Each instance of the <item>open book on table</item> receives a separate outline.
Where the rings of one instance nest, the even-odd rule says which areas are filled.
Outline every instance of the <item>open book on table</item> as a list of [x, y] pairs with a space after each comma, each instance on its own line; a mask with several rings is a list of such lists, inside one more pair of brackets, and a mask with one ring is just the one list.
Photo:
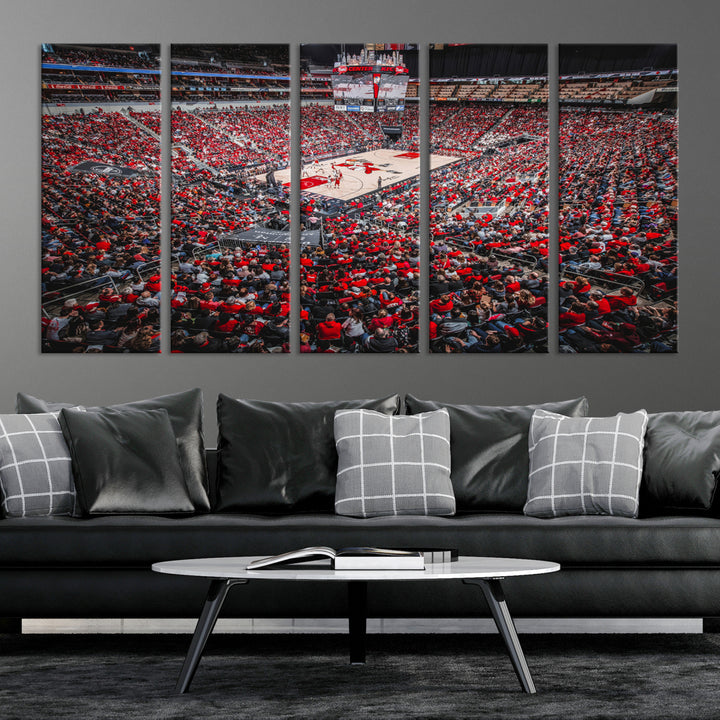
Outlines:
[[366, 547], [351, 547], [335, 550], [327, 546], [308, 547], [274, 556], [253, 561], [247, 566], [247, 570], [255, 570], [265, 568], [273, 568], [287, 564], [292, 564], [325, 559], [330, 559], [332, 567], [336, 570], [423, 570], [425, 566], [424, 554], [419, 551], [400, 550]]

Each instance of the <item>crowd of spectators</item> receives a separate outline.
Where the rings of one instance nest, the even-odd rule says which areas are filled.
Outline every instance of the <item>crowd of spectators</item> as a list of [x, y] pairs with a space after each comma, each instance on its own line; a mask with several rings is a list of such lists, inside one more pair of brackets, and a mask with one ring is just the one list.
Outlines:
[[160, 49], [158, 45], [145, 47], [142, 51], [99, 46], [75, 46], [52, 44], [52, 50], [42, 50], [42, 63], [85, 65], [90, 66], [147, 69], [158, 69]]
[[[160, 280], [159, 275], [159, 110], [118, 107], [118, 111], [47, 115], [43, 117], [43, 347], [49, 351], [155, 352], [159, 349]], [[267, 352], [288, 350], [289, 291], [288, 286], [289, 245], [240, 244], [231, 248], [218, 245], [223, 236], [261, 225], [285, 229], [289, 218], [287, 188], [265, 181], [264, 174], [289, 162], [289, 111], [286, 103], [193, 114], [178, 110], [173, 113], [173, 197], [172, 206], [173, 286], [171, 296], [173, 318], [172, 349], [177, 352]], [[60, 62], [141, 67], [120, 62], [125, 54], [64, 49], [53, 56]], [[57, 82], [121, 85], [119, 80], [146, 81], [145, 76], [98, 72], [70, 78], [59, 68]], [[119, 100], [124, 93], [87, 88], [78, 92], [78, 99]], [[99, 163], [88, 172], [74, 171], [74, 167], [87, 159]], [[283, 53], [269, 51], [268, 60], [282, 59]], [[221, 60], [228, 69], [237, 52]], [[234, 72], [249, 70], [236, 62]], [[275, 67], [258, 74], [278, 73]], [[58, 99], [43, 95], [48, 102]]]
[[[44, 346], [49, 351], [125, 352], [159, 350], [160, 289], [158, 272], [159, 142], [146, 128], [156, 133], [160, 126], [160, 112], [131, 110], [129, 114], [138, 126], [119, 112], [47, 115], [43, 118], [43, 202]], [[288, 225], [288, 190], [250, 176], [241, 181], [234, 165], [261, 160], [287, 164], [288, 152], [287, 108], [255, 108], [235, 112], [232, 134], [224, 123], [232, 121], [224, 110], [201, 120], [188, 113], [174, 114], [173, 126], [186, 128], [180, 139], [189, 150], [173, 149], [172, 247], [175, 260], [171, 295], [173, 352], [287, 352], [289, 345], [288, 245], [244, 244], [233, 249], [217, 245], [222, 236], [243, 231], [261, 223], [279, 228]], [[131, 177], [73, 172], [72, 167], [87, 159], [138, 172]], [[260, 155], [256, 148], [264, 141], [268, 155]], [[240, 146], [242, 132], [251, 147]], [[249, 127], [259, 131], [250, 139]], [[206, 155], [198, 156], [205, 143]]]
[[359, 120], [352, 113], [336, 112], [331, 105], [314, 104], [303, 107], [301, 117], [301, 142], [303, 158], [321, 158], [353, 153], [366, 149], [371, 139], [363, 130]]
[[240, 233], [257, 225], [280, 229], [286, 226], [289, 215], [287, 190], [280, 186], [268, 187], [252, 179], [235, 188], [219, 179], [184, 182], [179, 174], [175, 179], [172, 206], [172, 250], [174, 258], [172, 284], [172, 352], [287, 352], [289, 348], [289, 243], [268, 244], [252, 242], [221, 244], [226, 236]]
[[42, 97], [44, 103], [61, 105], [76, 104], [139, 103], [159, 103], [160, 97], [159, 75], [134, 74], [130, 72], [102, 72], [87, 70], [63, 70], [53, 71], [43, 70], [43, 82]]
[[[289, 346], [289, 254], [287, 244], [229, 243], [223, 239], [259, 224], [279, 228], [287, 224], [288, 190], [280, 185], [265, 184], [262, 177], [248, 176], [237, 184], [237, 173], [227, 172], [238, 160], [239, 144], [248, 141], [269, 168], [288, 163], [288, 108], [208, 108], [196, 114], [175, 114], [175, 126], [183, 129], [173, 140], [188, 148], [193, 155], [176, 155], [173, 160], [175, 187], [173, 198], [173, 252], [178, 258], [173, 279], [173, 350], [177, 352], [286, 352]], [[418, 188], [416, 179], [348, 203], [326, 203], [316, 196], [303, 195], [302, 220], [308, 228], [317, 226], [317, 212], [324, 214], [324, 244], [304, 247], [301, 258], [301, 343], [303, 352], [408, 352], [417, 349], [417, 299], [418, 267], [417, 212]], [[381, 147], [386, 141], [380, 124], [407, 124], [410, 130], [400, 148], [417, 148], [417, 111], [406, 119], [396, 113], [370, 118], [350, 118], [329, 108], [310, 106], [309, 121], [303, 110], [303, 150], [306, 156], [344, 154], [353, 147]], [[203, 154], [203, 149], [212, 146], [216, 153]], [[198, 161], [206, 163], [210, 169], [198, 169]]]
[[[289, 75], [287, 46], [181, 46], [173, 47], [173, 71], [265, 76], [256, 80], [228, 77], [176, 76], [173, 85], [173, 101], [204, 101], [201, 107], [191, 112], [178, 107], [172, 113], [173, 152], [172, 245], [173, 256], [171, 349], [177, 353], [261, 353], [289, 351], [289, 243], [240, 242], [229, 238], [259, 225], [280, 230], [289, 226], [289, 190], [280, 184], [266, 181], [266, 174], [289, 166], [289, 113], [287, 80], [272, 76]], [[217, 100], [252, 101], [241, 106], [215, 106]], [[258, 53], [265, 55], [261, 64]]]
[[[359, 127], [362, 133], [360, 137], [363, 145], [370, 149], [381, 147], [387, 142], [382, 127], [387, 126], [401, 126], [401, 136], [392, 146], [397, 149], [412, 151], [417, 151], [419, 146], [418, 109], [416, 105], [411, 105], [403, 112], [390, 111], [372, 114], [366, 113], [356, 113], [346, 114], [350, 123], [356, 126], [355, 132], [357, 136]], [[306, 128], [308, 133], [303, 135], [303, 154], [306, 155], [311, 149], [310, 143], [312, 138], [319, 133], [319, 124], [309, 119]], [[333, 119], [330, 123], [337, 125], [338, 121]]]
[[174, 45], [172, 51], [173, 101], [214, 103], [220, 101], [243, 102], [287, 102], [289, 98], [289, 61], [287, 45]]
[[289, 76], [289, 49], [287, 45], [280, 44], [276, 45], [264, 44], [260, 45], [244, 44], [205, 44], [201, 45], [175, 44], [172, 49], [172, 69], [195, 70], [206, 72], [228, 72], [257, 75], [282, 75]]
[[206, 103], [215, 102], [275, 102], [288, 99], [289, 91], [286, 80], [273, 76], [263, 76], [256, 79], [250, 79], [243, 77], [234, 77], [230, 78], [216, 75], [210, 77], [194, 76], [181, 76], [173, 78], [173, 99], [177, 102], [195, 103], [200, 102]]
[[547, 138], [548, 130], [548, 120], [546, 106], [520, 106], [512, 109], [502, 120], [483, 136], [480, 147], [493, 147], [525, 136]]
[[[431, 104], [431, 151], [449, 161], [431, 174], [430, 345], [433, 352], [541, 352], [547, 349], [548, 164], [547, 111], [544, 104], [479, 103], [462, 105]], [[665, 352], [675, 350], [677, 158], [676, 116], [637, 110], [615, 111], [581, 108], [561, 112], [560, 143], [561, 349], [570, 352]], [[286, 230], [289, 217], [288, 188], [273, 181], [272, 171], [289, 164], [289, 107], [281, 103], [173, 111], [172, 285], [172, 348], [174, 352], [287, 352], [289, 348], [289, 245], [282, 242], [239, 241], [236, 236], [258, 225]], [[159, 198], [159, 112], [132, 110], [127, 117], [118, 111], [43, 116], [43, 266], [44, 348], [53, 351], [154, 351], [158, 350], [160, 289], [157, 271]], [[418, 178], [414, 178], [347, 202], [302, 193], [303, 228], [324, 227], [322, 245], [304, 245], [300, 257], [301, 352], [413, 352], [418, 349]], [[302, 107], [301, 148], [305, 162], [389, 146], [383, 125], [401, 125], [404, 132], [393, 148], [418, 151], [418, 111], [414, 105], [402, 113], [342, 113], [318, 104]], [[73, 166], [87, 159], [135, 171], [126, 175], [73, 172]]]
[[[159, 348], [160, 280], [156, 266], [159, 255], [159, 178], [160, 150], [158, 140], [141, 131], [120, 113], [97, 112], [89, 114], [42, 115], [42, 231], [43, 351], [51, 352], [157, 352]], [[73, 171], [73, 167], [86, 160], [133, 170], [125, 175]]]
[[561, 111], [560, 138], [560, 158], [561, 348], [567, 352], [675, 352], [677, 345], [677, 120], [676, 115], [644, 110], [573, 109]]
[[[223, 237], [262, 224], [287, 221], [287, 190], [249, 177], [231, 193], [224, 169], [236, 159], [235, 147], [230, 154], [217, 154], [212, 167], [216, 174], [201, 176], [191, 167], [197, 156], [176, 171], [176, 188], [173, 198], [173, 250], [179, 257], [173, 292], [173, 350], [183, 352], [280, 352], [288, 350], [289, 262], [287, 245], [244, 244], [238, 246], [217, 244]], [[411, 351], [417, 347], [417, 286], [418, 264], [417, 229], [417, 182], [413, 181], [375, 193], [372, 197], [339, 206], [324, 221], [325, 245], [305, 247], [301, 259], [301, 332], [303, 352], [366, 352]], [[278, 151], [287, 152], [287, 110], [267, 109], [264, 113], [240, 108], [202, 111], [203, 133], [212, 133], [221, 144], [228, 137], [242, 140], [252, 135], [254, 146], [269, 161], [287, 161]], [[385, 141], [377, 120], [352, 122], [343, 114], [324, 111], [325, 122], [306, 126], [306, 148], [333, 154], [344, 139], [379, 147]], [[324, 203], [309, 196], [303, 198], [303, 220], [310, 226]], [[194, 153], [202, 148], [191, 141], [186, 143]], [[382, 122], [399, 122], [396, 113]], [[416, 130], [407, 143], [418, 143]]]
[[507, 107], [494, 105], [481, 108], [474, 106], [459, 107], [455, 105], [448, 105], [438, 104], [432, 105], [431, 120], [431, 151], [442, 154], [455, 154], [462, 155], [475, 153], [480, 139], [507, 113]]
[[[560, 307], [560, 345], [565, 352], [673, 352], [676, 348], [677, 224], [677, 122], [675, 114], [633, 109], [566, 108], [560, 115], [560, 240], [561, 262]], [[433, 172], [431, 183], [431, 348], [439, 352], [488, 352], [542, 350], [546, 348], [547, 248], [547, 114], [538, 106], [453, 108], [443, 104], [431, 107], [432, 151], [463, 159]], [[462, 123], [472, 125], [475, 130], [462, 133]], [[452, 142], [455, 136], [466, 138], [467, 142]]]
[[269, 163], [278, 168], [289, 166], [289, 131], [290, 119], [289, 106], [285, 104], [274, 106], [267, 105], [247, 107], [243, 110], [218, 109], [198, 112], [197, 116], [241, 144], [246, 154], [245, 164], [249, 165]]
[[[417, 352], [419, 307], [418, 185], [416, 178], [347, 204], [344, 210], [324, 220], [325, 243], [323, 247], [305, 247], [300, 257], [301, 352], [333, 353], [338, 352]], [[317, 209], [316, 202], [308, 198], [303, 207], [304, 219], [310, 218]]]
[[[42, 76], [43, 84], [42, 95], [44, 103], [63, 104], [95, 103], [99, 104], [123, 102], [128, 103], [148, 103], [159, 102], [160, 95], [159, 70], [159, 46], [143, 46], [143, 50], [134, 50], [111, 47], [89, 47], [54, 45], [52, 51], [43, 48], [42, 57], [43, 67]], [[67, 64], [78, 66], [72, 69], [60, 68]], [[153, 74], [133, 71], [154, 70]]]
[[182, 145], [190, 149], [197, 160], [212, 167], [222, 167], [244, 165], [249, 161], [256, 162], [252, 148], [248, 148], [237, 143], [205, 121], [195, 116], [195, 114], [178, 109], [174, 109], [172, 113], [172, 129], [173, 143]]
[[272, 245], [247, 243], [236, 247], [208, 247], [199, 242], [183, 241], [183, 233], [174, 233], [174, 243], [177, 259], [173, 276], [171, 347], [173, 352], [206, 353], [232, 352], [245, 353], [289, 352], [289, 333], [290, 291], [287, 270], [289, 266], [289, 246], [285, 244]]
[[[301, 352], [337, 353], [360, 352], [383, 353], [417, 351], [419, 314], [418, 299], [419, 269], [418, 212], [419, 192], [418, 178], [412, 178], [348, 202], [327, 201], [310, 194], [303, 194], [303, 221], [307, 226], [317, 214], [324, 213], [323, 230], [325, 239], [323, 247], [305, 247], [300, 260]], [[301, 148], [304, 161], [387, 147], [391, 144], [383, 132], [383, 126], [400, 126], [403, 134], [391, 146], [400, 151], [418, 152], [418, 107], [410, 106], [404, 113], [386, 112], [373, 114], [337, 112], [329, 104], [304, 106], [301, 117]]]
[[289, 108], [281, 105], [206, 108], [195, 113], [175, 110], [172, 117], [174, 149], [173, 159], [172, 244], [174, 260], [172, 284], [172, 351], [184, 353], [260, 353], [289, 351], [289, 243], [238, 242], [227, 238], [257, 226], [280, 230], [287, 229], [289, 218], [289, 196], [287, 187], [266, 181], [266, 174], [289, 164]]
[[[182, 59], [172, 58], [172, 69], [186, 73], [215, 73], [215, 83], [220, 77], [224, 82], [233, 79], [225, 77], [230, 74], [252, 75], [261, 78], [272, 78], [280, 75], [289, 76], [289, 69], [287, 65], [277, 64], [270, 66], [265, 66], [254, 63], [241, 64], [236, 62], [231, 64], [218, 62], [184, 61]], [[189, 75], [195, 84], [199, 79], [203, 79], [201, 75]]]
[[139, 111], [131, 109], [130, 108], [129, 113], [130, 116], [152, 132], [159, 136], [161, 132], [161, 115], [159, 110], [155, 111]]
[[386, 126], [400, 126], [402, 130], [401, 138], [392, 146], [400, 150], [417, 151], [419, 139], [417, 106], [410, 107], [403, 113], [394, 112], [370, 113], [352, 113], [335, 111], [331, 105], [311, 104], [303, 107], [301, 118], [301, 142], [302, 156], [305, 161], [343, 155], [385, 147], [388, 141], [381, 127]]
[[548, 252], [547, 113], [545, 106], [470, 105], [459, 106], [431, 105], [431, 145], [433, 152], [459, 159], [432, 172], [431, 178], [430, 321], [430, 347], [432, 352], [458, 353], [542, 352], [547, 350], [547, 256]]

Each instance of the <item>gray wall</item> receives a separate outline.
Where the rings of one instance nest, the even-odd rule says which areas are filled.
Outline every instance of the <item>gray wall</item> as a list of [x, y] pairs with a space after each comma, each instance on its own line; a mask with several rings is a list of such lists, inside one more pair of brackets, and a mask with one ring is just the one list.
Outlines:
[[[208, 441], [215, 442], [214, 401], [219, 390], [237, 397], [302, 400], [374, 396], [400, 391], [447, 401], [505, 405], [588, 395], [594, 415], [644, 407], [650, 410], [720, 408], [720, 383], [716, 369], [720, 338], [718, 334], [716, 284], [720, 259], [717, 214], [719, 193], [717, 33], [720, 15], [716, 3], [687, 0], [590, 0], [480, 2], [476, 0], [331, 0], [4, 0], [1, 51], [3, 105], [0, 120], [2, 262], [0, 268], [0, 412], [12, 412], [15, 392], [21, 390], [50, 399], [105, 405], [200, 386], [205, 392]], [[164, 354], [157, 356], [40, 355], [38, 338], [40, 193], [39, 47], [42, 42], [158, 42], [164, 46], [172, 42], [288, 42], [295, 58], [301, 42], [361, 42], [369, 40], [415, 42], [538, 42], [550, 44], [550, 68], [556, 67], [558, 43], [677, 43], [680, 74], [680, 190], [681, 304], [680, 351], [677, 355], [593, 356], [568, 355], [418, 356], [191, 356]]]

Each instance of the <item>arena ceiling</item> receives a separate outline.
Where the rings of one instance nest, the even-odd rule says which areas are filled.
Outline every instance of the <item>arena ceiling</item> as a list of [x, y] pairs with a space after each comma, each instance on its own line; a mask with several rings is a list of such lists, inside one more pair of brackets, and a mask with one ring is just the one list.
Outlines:
[[431, 46], [430, 59], [430, 77], [435, 78], [449, 78], [531, 76], [547, 75], [547, 45], [533, 44], [522, 45], [512, 44], [466, 44], [460, 45], [444, 44]]
[[583, 45], [561, 45], [559, 57], [559, 75], [590, 73], [638, 71], [645, 70], [668, 70], [677, 68], [677, 46], [673, 44], [587, 44]]

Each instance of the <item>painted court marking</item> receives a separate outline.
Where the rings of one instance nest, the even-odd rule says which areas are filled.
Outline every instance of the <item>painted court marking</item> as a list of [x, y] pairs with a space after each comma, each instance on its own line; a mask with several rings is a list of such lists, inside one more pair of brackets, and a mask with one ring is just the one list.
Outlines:
[[[378, 189], [378, 177], [382, 178], [382, 188], [419, 175], [419, 153], [389, 149], [378, 149], [370, 151], [343, 156], [315, 163], [307, 163], [302, 171], [301, 190], [305, 193], [341, 200], [350, 200]], [[436, 155], [430, 155], [430, 170], [452, 164], [462, 158]], [[290, 169], [275, 171], [276, 180], [288, 188], [290, 184]], [[338, 188], [332, 180], [333, 165], [343, 174]]]

